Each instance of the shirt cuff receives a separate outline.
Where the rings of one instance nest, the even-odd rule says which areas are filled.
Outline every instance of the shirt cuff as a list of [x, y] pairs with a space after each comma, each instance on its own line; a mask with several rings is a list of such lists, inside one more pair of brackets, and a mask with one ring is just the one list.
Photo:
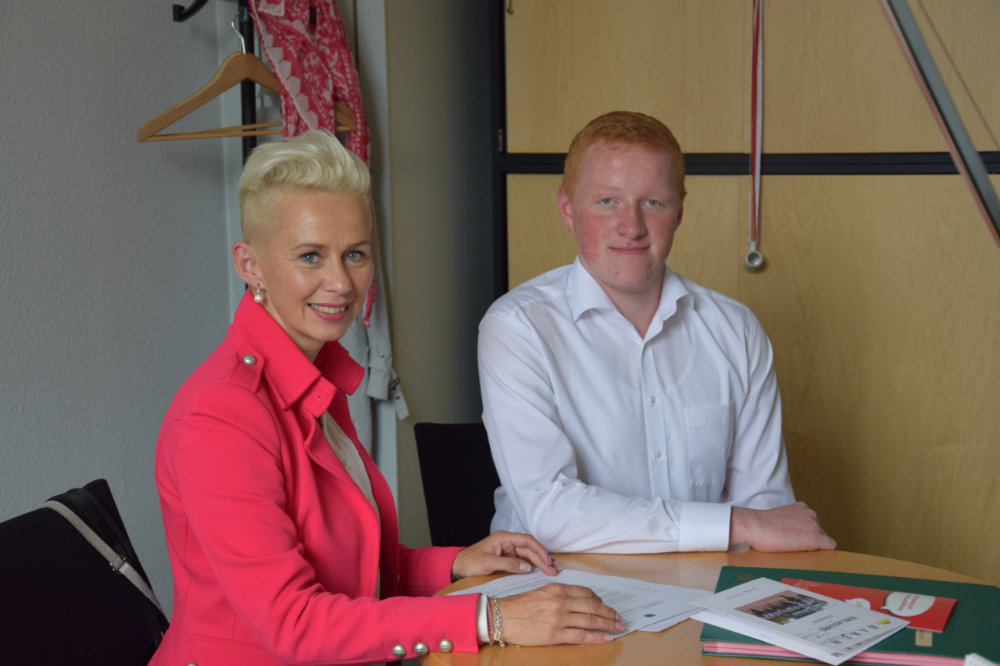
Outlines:
[[477, 620], [476, 624], [478, 640], [480, 644], [484, 644], [489, 643], [489, 637], [487, 619], [487, 597], [483, 594], [479, 594], [479, 598], [477, 602]]
[[681, 552], [710, 551], [724, 551], [728, 549], [729, 541], [731, 506], [727, 504], [692, 502], [682, 502], [680, 513], [678, 549]]

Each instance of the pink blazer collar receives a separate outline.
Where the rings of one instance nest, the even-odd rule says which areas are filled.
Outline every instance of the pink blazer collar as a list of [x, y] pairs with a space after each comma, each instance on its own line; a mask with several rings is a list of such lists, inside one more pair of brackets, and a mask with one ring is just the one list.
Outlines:
[[242, 355], [251, 354], [259, 365], [258, 372], [266, 376], [285, 409], [302, 399], [309, 412], [317, 417], [328, 409], [336, 389], [350, 395], [356, 390], [364, 376], [364, 369], [353, 360], [338, 342], [327, 342], [319, 353], [314, 364], [309, 360], [284, 330], [262, 306], [253, 300], [251, 293], [247, 290], [238, 307], [228, 333]]

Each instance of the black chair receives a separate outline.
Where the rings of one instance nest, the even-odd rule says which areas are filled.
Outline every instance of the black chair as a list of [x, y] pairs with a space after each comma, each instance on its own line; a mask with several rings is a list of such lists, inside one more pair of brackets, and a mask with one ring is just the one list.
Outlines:
[[[0, 640], [3, 662], [14, 664], [111, 664], [123, 666], [146, 666], [169, 624], [158, 605], [131, 581], [140, 579], [152, 594], [151, 584], [134, 550], [107, 482], [98, 480], [50, 499], [59, 504], [56, 509], [45, 506], [0, 523]], [[102, 554], [60, 510], [68, 512], [114, 553]], [[118, 569], [109, 564], [114, 559]]]
[[414, 428], [432, 543], [435, 546], [468, 546], [490, 535], [490, 524], [495, 513], [493, 495], [500, 482], [492, 459], [486, 429], [481, 423], [453, 424], [417, 423]]

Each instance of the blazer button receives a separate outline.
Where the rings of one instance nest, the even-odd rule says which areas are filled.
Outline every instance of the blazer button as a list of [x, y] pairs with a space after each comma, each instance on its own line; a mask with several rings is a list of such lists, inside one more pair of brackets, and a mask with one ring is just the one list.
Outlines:
[[185, 666], [199, 666], [194, 662], [190, 662]]
[[252, 366], [256, 364], [257, 360], [253, 355], [247, 354], [242, 359], [245, 365]]
[[453, 647], [453, 642], [447, 639], [440, 640], [439, 647], [440, 651], [444, 653], [448, 653], [452, 651]]
[[392, 653], [396, 658], [401, 659], [406, 656], [406, 651], [405, 647], [400, 644], [396, 644], [392, 649]]
[[428, 646], [422, 642], [418, 642], [414, 647], [414, 651], [417, 656], [423, 656], [428, 654], [429, 650]]

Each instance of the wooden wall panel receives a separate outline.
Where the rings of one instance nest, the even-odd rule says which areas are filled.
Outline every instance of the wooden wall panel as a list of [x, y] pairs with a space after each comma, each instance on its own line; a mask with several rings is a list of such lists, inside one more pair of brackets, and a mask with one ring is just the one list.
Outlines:
[[[669, 263], [672, 269], [709, 287], [736, 298], [746, 235], [746, 215], [749, 177], [727, 176], [688, 176], [687, 181], [688, 194], [681, 226], [677, 233]], [[572, 233], [564, 224], [557, 209], [556, 191], [562, 179], [562, 175], [509, 175], [508, 180], [508, 256], [509, 288], [513, 287], [546, 271], [573, 262], [576, 256], [575, 240]]]
[[575, 240], [572, 231], [562, 222], [557, 205], [557, 189], [562, 181], [562, 175], [507, 175], [508, 199], [508, 288], [512, 290], [516, 286], [547, 271], [573, 262], [576, 256]]
[[[764, 20], [764, 151], [774, 153], [915, 152], [948, 150], [927, 105], [876, 0], [839, 0], [835, 2], [803, 2], [799, 0], [766, 0]], [[1000, 56], [1000, 42], [992, 36], [1000, 22], [1000, 3], [977, 0], [922, 0], [942, 39], [981, 107], [991, 109], [993, 127], [1000, 127], [1000, 92], [995, 81], [995, 64]], [[979, 118], [954, 71], [924, 20], [920, 23], [940, 69], [979, 150], [998, 150]], [[917, 3], [910, 3], [916, 16], [923, 18]]]
[[1000, 128], [1000, 90], [996, 78], [997, 64], [1000, 60], [1000, 40], [996, 39], [996, 32], [1000, 24], [1000, 3], [989, 0], [921, 0], [921, 3], [911, 3], [913, 11], [974, 144], [981, 151], [1000, 151], [996, 135]]
[[590, 120], [608, 111], [620, 109], [639, 111], [655, 116], [672, 128], [685, 152], [743, 152], [747, 150], [749, 48], [747, 31], [750, 3], [743, 0], [533, 0], [516, 3], [513, 14], [506, 15], [507, 135], [508, 152], [565, 153], [573, 136]]
[[[507, 146], [510, 153], [565, 153], [574, 134], [594, 117], [614, 109], [638, 110], [658, 117], [674, 130], [685, 152], [747, 152], [749, 148], [749, 3], [738, 0], [626, 0], [616, 3], [593, 0], [534, 0], [517, 4], [514, 15], [506, 15], [507, 99]], [[771, 153], [912, 152], [945, 151], [946, 146], [876, 0], [839, 0], [835, 3], [767, 0], [764, 21], [765, 81], [764, 150]], [[1000, 20], [1000, 3], [983, 0], [924, 0], [931, 24], [915, 2], [914, 10], [973, 140], [981, 150], [1000, 150], [994, 136], [1000, 126], [1000, 87], [995, 84], [994, 64], [1000, 59], [1000, 41], [991, 37]], [[931, 28], [932, 24], [948, 53], [944, 53]], [[983, 123], [972, 98], [987, 118]], [[963, 78], [973, 96], [966, 94]]]
[[804, 177], [765, 178], [762, 200], [762, 249], [770, 262], [764, 273], [740, 276], [740, 299], [755, 311], [772, 340], [783, 401], [784, 429], [796, 494], [819, 511], [823, 524], [844, 549], [921, 562], [1000, 584], [1000, 411], [995, 408], [1000, 385], [1000, 255], [958, 176]]
[[[746, 247], [746, 177], [689, 177], [685, 216], [668, 264], [678, 272], [747, 304], [758, 316], [772, 340], [783, 401], [785, 437], [796, 494], [819, 511], [823, 524], [844, 549], [915, 561], [1000, 584], [1000, 411], [995, 408], [1000, 379], [1000, 254], [958, 176], [820, 176], [766, 177], [763, 184], [761, 249], [769, 263], [763, 272], [749, 275], [738, 266]], [[511, 286], [575, 258], [573, 237], [557, 214], [555, 192], [561, 176], [509, 176], [509, 247]]]
[[765, 51], [764, 152], [892, 152], [948, 150], [876, 0], [840, 0], [834, 3], [793, 0], [767, 0], [764, 19]]

